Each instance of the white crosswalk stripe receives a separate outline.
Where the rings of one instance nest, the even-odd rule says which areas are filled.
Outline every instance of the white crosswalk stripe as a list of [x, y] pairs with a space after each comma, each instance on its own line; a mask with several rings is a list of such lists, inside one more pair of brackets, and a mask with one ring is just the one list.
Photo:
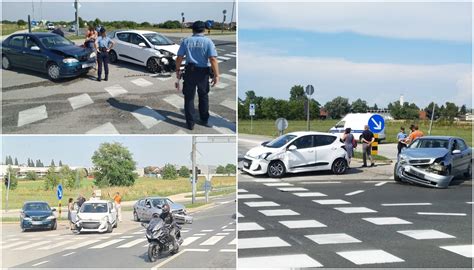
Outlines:
[[30, 242], [28, 241], [17, 241], [19, 242], [15, 242], [7, 245], [2, 245], [1, 249], [2, 248], [3, 249], [7, 249], [17, 246], [22, 245]]
[[350, 261], [358, 265], [372, 264], [381, 263], [387, 263], [404, 262], [404, 260], [389, 253], [385, 251], [381, 250], [362, 250], [358, 251], [353, 251], [337, 252], [337, 254]]
[[65, 240], [67, 241], [63, 241], [55, 244], [49, 245], [39, 248], [37, 249], [40, 250], [48, 250], [56, 248], [62, 246], [72, 243], [76, 242], [73, 240]]
[[104, 243], [91, 247], [89, 248], [92, 249], [99, 249], [115, 244], [125, 240], [126, 239], [115, 239], [108, 241]]
[[305, 268], [318, 267], [322, 267], [323, 265], [317, 261], [305, 254], [293, 254], [291, 255], [286, 255], [266, 256], [254, 257], [238, 258], [238, 262], [239, 268], [248, 268], [263, 269], [267, 268], [292, 269]]
[[19, 112], [18, 117], [18, 121], [17, 126], [19, 127], [32, 123], [48, 118], [47, 110], [45, 105], [43, 105], [37, 107], [25, 110]]
[[239, 238], [238, 241], [238, 248], [241, 249], [246, 249], [263, 248], [280, 247], [284, 247], [291, 246], [290, 244], [278, 237], [259, 237], [255, 238]]
[[102, 125], [90, 130], [85, 133], [87, 134], [119, 134], [119, 133], [112, 123], [108, 122], [108, 123]]
[[408, 224], [412, 224], [411, 222], [395, 217], [377, 217], [375, 218], [364, 218], [362, 219], [377, 225], [393, 225]]
[[264, 183], [265, 186], [273, 187], [284, 186], [293, 186], [293, 184], [288, 183], [284, 183], [282, 182], [280, 183]]
[[129, 248], [146, 241], [148, 240], [145, 238], [143, 239], [136, 239], [127, 243], [117, 247], [118, 248]]
[[264, 228], [255, 222], [239, 222], [238, 227], [238, 231], [252, 231], [261, 230], [265, 230], [265, 228]]
[[236, 69], [232, 69], [228, 71], [232, 73], [237, 73], [237, 70]]
[[235, 83], [236, 79], [236, 76], [228, 74], [224, 74], [226, 73], [220, 75], [220, 77], [224, 79], [231, 80], [229, 81], [234, 81]]
[[278, 188], [278, 190], [285, 192], [300, 191], [308, 191], [308, 189], [300, 187], [289, 187], [285, 188]]
[[265, 207], [280, 206], [280, 205], [274, 202], [270, 201], [262, 201], [258, 202], [247, 202], [243, 203], [250, 207]]
[[214, 245], [224, 238], [226, 236], [220, 236], [214, 235], [216, 236], [212, 236], [208, 239], [200, 244], [201, 246], [205, 246]]
[[263, 198], [260, 195], [254, 194], [239, 194], [238, 197], [238, 199], [254, 199]]
[[322, 245], [325, 244], [335, 244], [356, 243], [360, 243], [361, 241], [351, 236], [344, 233], [339, 233], [335, 234], [324, 234], [306, 235], [304, 236], [318, 244]]
[[229, 241], [228, 245], [236, 245], [237, 239], [235, 238], [230, 242]]
[[222, 60], [230, 60], [231, 58], [230, 57], [218, 56], [217, 59]]
[[36, 242], [29, 245], [25, 245], [20, 247], [15, 248], [12, 250], [25, 250], [32, 249], [32, 248], [44, 245], [49, 243], [52, 241], [38, 241], [40, 242]]
[[187, 246], [194, 242], [195, 241], [201, 238], [202, 237], [199, 236], [195, 237], [189, 237], [185, 238], [182, 244], [182, 246]]
[[457, 238], [456, 237], [436, 230], [406, 230], [402, 231], [397, 231], [397, 232], [417, 240], [434, 239]]
[[351, 203], [344, 200], [338, 199], [327, 199], [323, 200], [314, 200], [312, 201], [322, 205], [329, 205], [346, 204], [351, 204]]
[[299, 197], [324, 197], [328, 195], [318, 192], [302, 192], [300, 193], [292, 193], [295, 195]]
[[124, 94], [128, 93], [128, 91], [121, 86], [119, 85], [115, 85], [108, 87], [104, 88], [104, 90], [108, 92], [112, 97], [117, 97]]
[[153, 83], [145, 79], [141, 78], [133, 80], [131, 82], [136, 85], [141, 87], [145, 87], [153, 85]]
[[451, 252], [458, 254], [465, 257], [472, 258], [473, 258], [474, 250], [474, 245], [454, 245], [452, 246], [441, 246], [440, 248], [444, 249]]
[[337, 208], [333, 208], [339, 211], [347, 214], [356, 213], [376, 213], [377, 211], [370, 209], [366, 207], [341, 207]]
[[[279, 221], [279, 223], [280, 223], [287, 227], [291, 229], [308, 228], [314, 228], [323, 227], [327, 227], [327, 226], [315, 220], [290, 220], [286, 221]], [[240, 227], [240, 222], [239, 225]]]
[[153, 127], [166, 119], [165, 117], [158, 113], [154, 110], [147, 106], [145, 106], [130, 113], [138, 120], [148, 129], [152, 128]]
[[259, 212], [260, 212], [266, 216], [287, 216], [300, 215], [300, 214], [290, 209], [278, 209], [276, 210], [259, 210]]
[[88, 241], [81, 242], [75, 245], [69, 246], [64, 248], [65, 250], [69, 250], [78, 249], [95, 243], [101, 241], [99, 240], [86, 240]]
[[235, 57], [233, 58], [237, 57], [235, 54], [226, 54], [223, 56], [231, 57]]
[[83, 107], [94, 103], [90, 96], [87, 94], [83, 94], [74, 97], [68, 98], [68, 100], [73, 110], [75, 110]]

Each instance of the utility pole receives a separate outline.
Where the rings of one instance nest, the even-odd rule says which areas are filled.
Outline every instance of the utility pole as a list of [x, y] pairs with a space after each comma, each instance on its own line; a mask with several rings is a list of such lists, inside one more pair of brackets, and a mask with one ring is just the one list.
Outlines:
[[224, 10], [223, 11], [223, 20], [221, 29], [221, 33], [225, 32], [224, 31], [225, 22], [226, 18], [226, 12], [228, 11]]
[[435, 105], [436, 105], [433, 101], [433, 106], [431, 114], [431, 118], [430, 125], [429, 129], [428, 134], [431, 135], [432, 126], [434, 118], [435, 110]]
[[6, 206], [5, 211], [8, 212], [8, 206], [9, 198], [9, 194], [11, 179], [11, 173], [9, 169], [8, 174], [8, 182], [7, 186], [6, 199]]
[[181, 22], [181, 32], [183, 32], [184, 24], [185, 20], [184, 13], [183, 11], [181, 14], [182, 19]]
[[34, 1], [32, 0], [32, 14], [33, 20], [35, 20], [35, 16], [34, 5]]
[[76, 32], [76, 36], [79, 36], [79, 14], [78, 16], [79, 5], [78, 0], [75, 0], [74, 6], [75, 10], [75, 16]]
[[192, 138], [192, 204], [196, 203], [195, 202], [196, 188], [196, 183], [197, 179], [196, 174], [196, 138], [194, 135]]
[[231, 31], [232, 29], [233, 20], [234, 14], [235, 4], [235, 0], [233, 2], [231, 17], [230, 23]]

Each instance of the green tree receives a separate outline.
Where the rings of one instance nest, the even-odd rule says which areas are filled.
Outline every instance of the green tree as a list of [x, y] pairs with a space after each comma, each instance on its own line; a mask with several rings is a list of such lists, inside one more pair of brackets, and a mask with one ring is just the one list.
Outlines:
[[419, 114], [420, 110], [417, 106], [417, 105], [413, 103], [409, 104], [408, 102], [404, 102], [403, 107], [400, 103], [400, 101], [396, 101], [388, 104], [388, 110], [389, 108], [391, 114], [394, 118], [395, 119], [419, 119]]
[[26, 26], [27, 24], [27, 22], [25, 20], [21, 19], [17, 21], [17, 25], [20, 26]]
[[145, 21], [146, 22], [143, 22], [139, 25], [142, 27], [151, 27], [151, 24], [150, 23]]
[[173, 180], [178, 178], [178, 174], [175, 166], [171, 164], [165, 164], [165, 165], [162, 170], [162, 172], [161, 174], [163, 179], [168, 180]]
[[459, 114], [463, 116], [467, 113], [467, 110], [466, 105], [463, 104], [460, 108], [459, 110]]
[[304, 87], [300, 85], [294, 85], [290, 90], [290, 101], [302, 100], [306, 98]]
[[445, 104], [445, 108], [442, 112], [441, 116], [445, 119], [452, 121], [454, 118], [458, 116], [458, 112], [459, 110], [458, 106], [451, 102], [446, 102]]
[[189, 169], [185, 166], [181, 166], [181, 167], [178, 173], [179, 175], [179, 177], [188, 178], [189, 178], [190, 174], [190, 173]]
[[54, 159], [52, 159], [50, 165], [52, 167], [56, 166], [55, 165]]
[[137, 178], [137, 174], [134, 172], [136, 168], [136, 163], [133, 159], [132, 155], [128, 149], [119, 143], [102, 143], [99, 147], [99, 149], [95, 151], [92, 157], [94, 168], [95, 185], [100, 187], [107, 186], [132, 186]]
[[15, 190], [17, 188], [18, 182], [17, 176], [18, 170], [18, 169], [13, 168], [10, 166], [8, 166], [6, 174], [8, 176], [9, 174], [10, 178], [10, 188], [11, 190]]
[[62, 161], [60, 160], [58, 165], [60, 166], [58, 167], [62, 167], [63, 165]]
[[56, 171], [56, 167], [54, 166], [50, 166], [46, 174], [44, 181], [44, 189], [46, 190], [50, 190], [55, 188], [60, 182], [60, 177], [58, 173]]
[[38, 177], [35, 171], [28, 171], [26, 175], [26, 179], [31, 180], [37, 180], [38, 178]]
[[233, 164], [227, 164], [225, 168], [225, 172], [229, 175], [231, 174], [235, 174], [236, 172], [236, 166]]
[[360, 99], [355, 100], [351, 105], [351, 111], [354, 113], [366, 113], [369, 108], [366, 101], [359, 98]]
[[85, 24], [85, 21], [80, 17], [78, 17], [79, 28], [83, 28]]
[[15, 158], [14, 165], [18, 166], [19, 165], [18, 160], [15, 156]]
[[226, 174], [226, 170], [224, 166], [220, 165], [216, 168], [216, 173], [219, 174]]
[[433, 102], [431, 102], [428, 106], [424, 108], [424, 112], [425, 111], [428, 118], [429, 119], [431, 119], [433, 111], [433, 104], [434, 106], [434, 120], [438, 119], [440, 115], [440, 107], [436, 104]]
[[102, 25], [102, 21], [98, 18], [96, 18], [93, 23], [93, 26], [96, 27], [100, 25]]
[[329, 116], [334, 119], [338, 119], [350, 112], [351, 107], [349, 103], [347, 98], [344, 98], [340, 96], [339, 96], [326, 103], [324, 107], [328, 112]]
[[76, 181], [76, 175], [75, 171], [71, 170], [69, 166], [65, 165], [63, 167], [62, 165], [59, 171], [60, 178], [61, 180], [68, 189], [73, 189], [75, 185]]

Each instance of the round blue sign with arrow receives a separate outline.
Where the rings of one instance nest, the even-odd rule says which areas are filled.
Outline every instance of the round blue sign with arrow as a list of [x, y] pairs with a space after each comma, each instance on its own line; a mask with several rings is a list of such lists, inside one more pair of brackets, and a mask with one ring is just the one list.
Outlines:
[[61, 200], [63, 196], [63, 188], [61, 184], [59, 184], [57, 188], [57, 196], [58, 200]]
[[375, 114], [369, 118], [368, 123], [369, 129], [374, 133], [379, 133], [384, 130], [385, 122], [384, 124], [384, 119], [381, 115]]

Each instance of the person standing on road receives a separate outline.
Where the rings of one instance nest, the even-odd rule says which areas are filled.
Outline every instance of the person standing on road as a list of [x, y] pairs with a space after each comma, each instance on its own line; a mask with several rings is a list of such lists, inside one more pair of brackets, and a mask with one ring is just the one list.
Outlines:
[[98, 37], [98, 34], [95, 28], [91, 25], [90, 24], [86, 33], [86, 37], [85, 39], [84, 46], [93, 50], [95, 47], [95, 42]]
[[117, 211], [118, 217], [118, 219], [121, 223], [122, 219], [121, 206], [121, 201], [122, 199], [119, 192], [116, 192], [116, 193], [113, 199], [114, 199], [115, 205]]
[[418, 138], [424, 136], [424, 134], [423, 132], [419, 130], [419, 126], [418, 125], [414, 125], [412, 131], [408, 137], [405, 141], [406, 145], [408, 145]]
[[77, 199], [77, 204], [79, 209], [86, 200], [85, 198], [81, 193]]
[[183, 40], [178, 51], [176, 63], [176, 74], [178, 81], [181, 77], [180, 66], [186, 55], [186, 62], [185, 71], [183, 77], [183, 87], [182, 91], [184, 96], [184, 105], [187, 128], [193, 130], [195, 122], [193, 117], [194, 111], [194, 98], [197, 90], [199, 101], [199, 112], [201, 123], [208, 128], [212, 126], [208, 123], [209, 117], [209, 99], [208, 94], [210, 90], [209, 78], [212, 77], [212, 86], [215, 86], [219, 81], [219, 70], [217, 60], [217, 52], [214, 44], [211, 39], [204, 36], [205, 27], [205, 23], [201, 21], [195, 21], [192, 27], [194, 35]]
[[355, 142], [356, 142], [354, 137], [352, 133], [351, 135], [351, 128], [346, 128], [341, 138], [345, 146], [349, 158], [348, 162], [348, 166], [350, 165], [351, 161], [351, 159], [354, 155]]
[[400, 131], [397, 135], [397, 139], [398, 143], [397, 146], [398, 152], [398, 156], [401, 152], [401, 150], [405, 147], [406, 147], [405, 139], [407, 138], [407, 134], [405, 132], [405, 128], [401, 126]]
[[369, 158], [371, 162], [371, 167], [375, 166], [371, 152], [372, 148], [372, 144], [375, 140], [374, 134], [370, 131], [368, 125], [365, 125], [364, 130], [361, 135], [363, 146], [362, 144], [363, 158], [363, 166], [361, 167], [367, 167], [367, 158]]
[[95, 43], [95, 47], [97, 51], [98, 71], [98, 76], [97, 81], [101, 82], [102, 68], [102, 63], [104, 66], [105, 76], [104, 80], [107, 81], [109, 72], [108, 66], [109, 60], [109, 51], [113, 48], [114, 44], [114, 42], [106, 35], [106, 31], [105, 28], [101, 28], [100, 31], [100, 35]]
[[67, 210], [68, 208], [68, 217], [70, 228], [71, 229], [73, 229], [72, 215], [72, 211], [74, 211], [74, 202], [73, 198], [69, 198], [68, 203]]

